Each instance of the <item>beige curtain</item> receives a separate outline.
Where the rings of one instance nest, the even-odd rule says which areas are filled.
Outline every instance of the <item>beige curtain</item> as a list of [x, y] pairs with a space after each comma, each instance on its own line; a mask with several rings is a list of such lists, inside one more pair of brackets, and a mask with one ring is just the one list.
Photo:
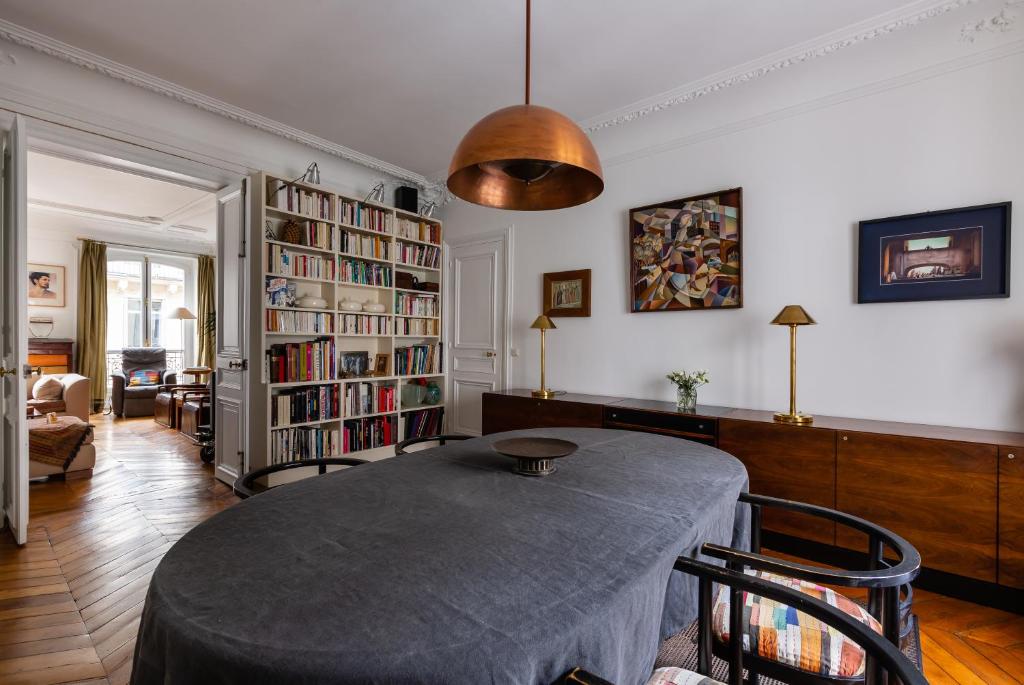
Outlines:
[[198, 344], [197, 361], [199, 366], [204, 366], [212, 369], [215, 364], [215, 333], [213, 322], [215, 315], [215, 271], [213, 257], [201, 254], [198, 258], [198, 312], [197, 316], [198, 338]]
[[106, 245], [89, 240], [83, 240], [79, 271], [77, 326], [77, 344], [78, 372], [91, 380], [92, 411], [98, 411], [102, 407], [106, 390], [106, 352], [107, 322]]

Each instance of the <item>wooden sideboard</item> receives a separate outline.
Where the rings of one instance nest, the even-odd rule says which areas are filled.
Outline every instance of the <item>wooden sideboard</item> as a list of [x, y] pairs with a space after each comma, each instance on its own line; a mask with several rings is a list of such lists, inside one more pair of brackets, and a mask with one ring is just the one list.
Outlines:
[[[570, 393], [547, 400], [532, 398], [526, 389], [483, 394], [483, 433], [529, 428], [564, 426], [620, 428], [664, 434], [711, 444], [737, 457], [747, 467], [752, 492], [818, 504], [861, 516], [899, 533], [919, 549], [924, 561], [923, 585], [976, 599], [979, 593], [1006, 600], [1006, 591], [1017, 601], [1024, 600], [1024, 435], [1023, 433], [995, 431], [819, 416], [809, 427], [775, 423], [772, 412], [700, 405], [693, 414], [678, 413], [673, 403]], [[796, 552], [841, 555], [847, 550], [864, 551], [867, 542], [842, 527], [797, 515], [766, 512], [764, 527], [774, 535], [772, 540]]]
[[33, 367], [41, 367], [43, 374], [55, 374], [74, 373], [76, 369], [74, 352], [75, 348], [75, 341], [71, 339], [41, 338], [28, 338], [28, 364]]

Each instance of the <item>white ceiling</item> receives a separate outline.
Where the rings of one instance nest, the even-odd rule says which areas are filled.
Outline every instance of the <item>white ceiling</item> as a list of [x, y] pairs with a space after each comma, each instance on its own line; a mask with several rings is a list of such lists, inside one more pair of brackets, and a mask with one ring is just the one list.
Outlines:
[[28, 153], [28, 174], [29, 228], [46, 223], [39, 215], [59, 215], [76, 218], [83, 228], [102, 222], [110, 229], [137, 240], [176, 238], [207, 243], [215, 243], [216, 203], [215, 194], [161, 180], [82, 162], [33, 152]]
[[[442, 174], [461, 135], [479, 118], [497, 108], [522, 101], [524, 0], [306, 0], [300, 3], [241, 0], [88, 0], [0, 0], [0, 17], [97, 54], [427, 176]], [[534, 102], [556, 108], [581, 122], [651, 96], [907, 5], [899, 0], [533, 0]]]

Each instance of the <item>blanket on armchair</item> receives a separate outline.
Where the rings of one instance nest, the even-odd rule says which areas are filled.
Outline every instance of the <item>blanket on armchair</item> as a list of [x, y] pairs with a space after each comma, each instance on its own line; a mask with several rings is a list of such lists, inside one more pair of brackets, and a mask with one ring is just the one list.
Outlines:
[[91, 425], [74, 416], [59, 416], [56, 423], [48, 423], [45, 417], [28, 420], [29, 446], [29, 458], [40, 463], [59, 466], [66, 471], [92, 431]]

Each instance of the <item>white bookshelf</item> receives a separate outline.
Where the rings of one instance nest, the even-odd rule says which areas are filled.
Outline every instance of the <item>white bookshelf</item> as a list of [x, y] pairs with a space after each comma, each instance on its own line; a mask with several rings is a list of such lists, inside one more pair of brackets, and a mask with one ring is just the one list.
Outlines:
[[[260, 286], [261, 349], [259, 377], [263, 385], [266, 407], [265, 464], [300, 458], [294, 447], [284, 459], [280, 454], [280, 440], [293, 429], [336, 432], [340, 442], [330, 456], [350, 456], [372, 460], [393, 456], [395, 443], [405, 438], [407, 427], [419, 411], [444, 410], [447, 366], [441, 336], [444, 285], [442, 275], [442, 223], [438, 220], [352, 197], [318, 185], [292, 181], [264, 173], [258, 175], [257, 192], [261, 193], [260, 225], [275, 237], [264, 237], [260, 245], [263, 279]], [[278, 380], [268, 367], [267, 353], [278, 345], [319, 341], [334, 343], [336, 374], [319, 380]], [[338, 393], [339, 417], [315, 418], [293, 423], [274, 422], [274, 409], [280, 395], [321, 388]], [[391, 423], [391, 441], [387, 445], [344, 451], [344, 428], [363, 420]], [[352, 414], [345, 405], [346, 392], [359, 383], [394, 389], [394, 407]], [[312, 294], [328, 301], [325, 310], [268, 304], [267, 279], [285, 279], [294, 286], [297, 298]], [[394, 351], [416, 345], [432, 346], [439, 365], [419, 373], [397, 374]], [[341, 357], [351, 352], [366, 352], [372, 369], [377, 354], [388, 355], [388, 375], [343, 378]], [[299, 332], [272, 330], [268, 316], [289, 317], [324, 314], [329, 332]], [[292, 218], [307, 228], [315, 221], [326, 240], [322, 245], [292, 244], [281, 240], [281, 227]], [[439, 404], [402, 406], [406, 387], [422, 380], [436, 383], [443, 392]], [[313, 212], [304, 212], [299, 205], [285, 206], [286, 199], [273, 192], [282, 184], [315, 196]], [[374, 327], [383, 320], [387, 333], [343, 331], [344, 316], [371, 317]], [[396, 287], [398, 272], [409, 273], [421, 280], [439, 284], [435, 292]], [[343, 311], [339, 304], [343, 299], [384, 306], [384, 313]], [[373, 211], [374, 228], [342, 214], [342, 206]], [[316, 274], [291, 275], [303, 263], [315, 265]], [[283, 251], [288, 255], [288, 271], [282, 274], [282, 265], [273, 261]], [[397, 311], [398, 303], [408, 301], [415, 311]], [[333, 263], [333, 276], [322, 273]], [[366, 278], [368, 270], [377, 273], [374, 278]], [[351, 281], [342, 273], [352, 271]], [[403, 263], [403, 254], [411, 263]]]

